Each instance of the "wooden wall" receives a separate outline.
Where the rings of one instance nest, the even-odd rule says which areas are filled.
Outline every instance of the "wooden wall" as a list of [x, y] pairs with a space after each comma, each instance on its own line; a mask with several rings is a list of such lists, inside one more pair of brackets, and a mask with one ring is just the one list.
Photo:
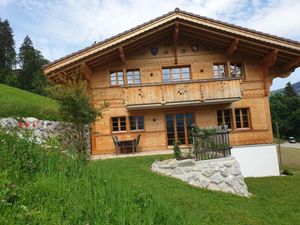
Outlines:
[[[264, 81], [262, 71], [259, 63], [260, 59], [248, 57], [238, 51], [231, 59], [225, 58], [224, 49], [218, 49], [201, 46], [201, 43], [188, 39], [180, 39], [180, 45], [178, 49], [178, 65], [190, 66], [191, 70], [191, 79], [213, 79], [213, 63], [230, 62], [243, 62], [245, 76], [240, 82], [241, 97], [242, 99], [232, 104], [188, 107], [182, 108], [141, 110], [132, 112], [127, 110], [125, 103], [126, 101], [124, 88], [110, 86], [110, 71], [114, 70], [131, 69], [140, 69], [142, 84], [160, 82], [162, 81], [162, 67], [166, 67], [175, 66], [174, 61], [173, 49], [170, 40], [166, 39], [142, 48], [132, 53], [125, 53], [126, 57], [126, 66], [122, 65], [121, 60], [117, 60], [104, 66], [91, 68], [92, 72], [91, 77], [92, 90], [94, 104], [98, 107], [102, 104], [104, 100], [108, 100], [110, 106], [103, 114], [103, 118], [99, 119], [93, 126], [93, 154], [114, 153], [114, 147], [111, 136], [112, 135], [110, 118], [116, 116], [127, 116], [133, 114], [144, 115], [144, 120], [145, 130], [141, 134], [141, 151], [168, 149], [167, 143], [165, 123], [165, 114], [169, 112], [193, 112], [195, 116], [195, 120], [196, 124], [202, 127], [215, 127], [217, 123], [216, 111], [219, 109], [230, 108], [250, 108], [251, 129], [232, 130], [230, 137], [231, 143], [236, 145], [272, 143], [273, 140], [268, 97], [264, 88]], [[138, 132], [127, 132], [120, 134], [115, 134], [121, 139], [135, 138]], [[158, 54], [155, 56], [151, 55], [150, 47], [159, 47]], [[199, 44], [199, 51], [194, 53], [191, 49], [191, 44]]]

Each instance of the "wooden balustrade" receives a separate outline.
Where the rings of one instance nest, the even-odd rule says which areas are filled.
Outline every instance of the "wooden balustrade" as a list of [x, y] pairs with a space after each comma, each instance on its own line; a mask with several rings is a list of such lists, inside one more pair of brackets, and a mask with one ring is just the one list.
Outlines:
[[209, 80], [203, 81], [203, 80], [168, 83], [162, 83], [144, 84], [132, 86], [123, 86], [125, 98], [125, 103], [127, 108], [132, 110], [137, 109], [156, 108], [160, 108], [182, 106], [189, 106], [206, 104], [229, 103], [239, 100], [241, 98], [240, 81], [239, 79], [230, 79], [226, 80]]

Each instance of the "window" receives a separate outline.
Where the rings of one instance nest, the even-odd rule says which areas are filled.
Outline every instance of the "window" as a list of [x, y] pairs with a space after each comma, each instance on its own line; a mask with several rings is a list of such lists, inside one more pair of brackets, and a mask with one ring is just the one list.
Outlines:
[[248, 108], [245, 108], [241, 109], [235, 109], [235, 117], [236, 127], [237, 129], [242, 128], [250, 128], [250, 121], [249, 110]]
[[144, 130], [144, 116], [131, 116], [129, 117], [130, 125], [130, 130], [134, 131], [137, 130]]
[[220, 78], [226, 78], [226, 64], [214, 64], [213, 67], [214, 77], [215, 79]]
[[127, 84], [140, 84], [141, 82], [140, 75], [140, 71], [138, 70], [129, 70], [131, 71], [127, 71]]
[[192, 113], [181, 114], [179, 113], [177, 114], [167, 114], [166, 117], [167, 136], [168, 140], [168, 145], [172, 145], [177, 142], [181, 144], [185, 144], [192, 143], [189, 133], [191, 126], [194, 122], [194, 117]]
[[115, 132], [119, 132], [126, 131], [126, 117], [113, 117], [111, 118], [112, 126], [112, 131]]
[[225, 110], [217, 110], [217, 116], [218, 126], [223, 125], [228, 125], [228, 128], [231, 129], [232, 127], [232, 113], [231, 109], [227, 109]]
[[124, 85], [123, 72], [121, 71], [117, 71], [119, 72], [112, 72], [110, 75], [110, 77], [111, 85], [114, 86]]
[[234, 77], [239, 78], [243, 77], [243, 68], [241, 63], [230, 63], [230, 77]]
[[164, 68], [162, 71], [163, 78], [163, 82], [181, 81], [190, 80], [190, 67], [178, 67], [174, 68]]

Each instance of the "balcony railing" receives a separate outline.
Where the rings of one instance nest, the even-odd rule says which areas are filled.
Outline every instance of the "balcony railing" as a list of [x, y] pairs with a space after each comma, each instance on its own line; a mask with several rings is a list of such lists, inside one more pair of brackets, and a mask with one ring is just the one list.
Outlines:
[[241, 98], [240, 81], [239, 79], [224, 79], [222, 80], [194, 80], [181, 82], [165, 83], [157, 83], [145, 84], [130, 86], [132, 85], [124, 86], [123, 85], [125, 97], [125, 104], [127, 108], [132, 110], [136, 109], [157, 108], [163, 108], [181, 106], [188, 106], [210, 104], [215, 104], [230, 103], [238, 100]]

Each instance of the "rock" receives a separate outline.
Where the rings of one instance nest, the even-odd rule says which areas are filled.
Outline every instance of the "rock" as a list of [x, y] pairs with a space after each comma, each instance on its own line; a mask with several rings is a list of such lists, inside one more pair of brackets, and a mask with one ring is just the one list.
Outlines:
[[229, 175], [229, 171], [228, 167], [222, 166], [224, 167], [220, 167], [220, 171], [223, 176], [227, 177]]
[[4, 118], [0, 119], [0, 127], [4, 128], [5, 129], [10, 129], [17, 128], [18, 126], [18, 121], [12, 118]]
[[210, 181], [213, 183], [217, 184], [221, 183], [224, 179], [220, 174], [221, 173], [217, 172], [215, 174], [210, 177]]
[[180, 175], [184, 174], [183, 170], [182, 169], [177, 167], [176, 169], [175, 167], [174, 175]]
[[206, 168], [202, 170], [202, 174], [207, 177], [208, 177], [212, 176], [215, 170], [213, 169], [215, 168], [210, 167], [206, 167]]
[[166, 160], [162, 162], [154, 162], [152, 165], [152, 171], [160, 173], [174, 177], [190, 184], [191, 185], [212, 190], [225, 192], [243, 196], [250, 196], [247, 187], [241, 174], [240, 167], [237, 161], [232, 157], [224, 158], [209, 160], [196, 161], [189, 159], [191, 160], [176, 161], [178, 160], [172, 159]]
[[179, 161], [177, 163], [178, 167], [179, 167], [194, 166], [195, 164], [194, 160], [190, 159], [185, 160]]
[[234, 164], [232, 167], [231, 173], [234, 175], [240, 175], [241, 173], [240, 166], [238, 164]]
[[205, 179], [201, 178], [203, 179], [200, 179], [199, 183], [200, 187], [205, 188], [209, 185], [209, 181]]

